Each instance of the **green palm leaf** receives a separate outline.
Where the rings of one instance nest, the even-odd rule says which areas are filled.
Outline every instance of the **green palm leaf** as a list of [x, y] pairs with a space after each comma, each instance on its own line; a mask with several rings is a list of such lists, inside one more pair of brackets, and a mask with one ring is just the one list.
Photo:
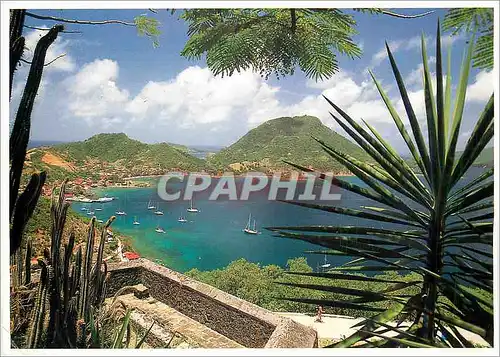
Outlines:
[[[374, 160], [376, 164], [368, 164], [318, 140], [325, 152], [358, 177], [367, 186], [357, 185], [342, 179], [336, 179], [294, 163], [288, 163], [301, 171], [310, 172], [336, 186], [378, 203], [381, 207], [366, 205], [359, 208], [346, 208], [313, 203], [287, 202], [302, 207], [377, 222], [377, 227], [356, 226], [314, 225], [269, 228], [278, 237], [302, 240], [328, 249], [308, 253], [350, 256], [352, 260], [325, 273], [307, 273], [309, 277], [328, 279], [322, 284], [286, 284], [292, 286], [355, 297], [343, 302], [315, 299], [294, 299], [299, 302], [372, 311], [369, 304], [385, 300], [402, 301], [396, 307], [375, 315], [360, 325], [361, 330], [334, 346], [347, 347], [371, 337], [380, 337], [383, 341], [367, 341], [362, 346], [455, 347], [467, 347], [471, 344], [457, 332], [457, 326], [478, 334], [492, 344], [493, 328], [492, 302], [489, 298], [493, 293], [492, 253], [493, 239], [493, 168], [463, 183], [459, 182], [494, 135], [493, 94], [478, 119], [462, 154], [456, 155], [458, 139], [463, 116], [470, 69], [474, 51], [474, 37], [470, 40], [463, 61], [454, 100], [452, 96], [451, 51], [448, 51], [446, 80], [441, 52], [441, 35], [438, 23], [436, 38], [436, 92], [434, 90], [425, 41], [422, 35], [422, 50], [424, 97], [428, 136], [426, 141], [393, 55], [386, 45], [390, 63], [412, 131], [412, 137], [380, 84], [371, 72], [372, 78], [401, 136], [424, 177], [423, 182], [397, 152], [371, 125], [365, 122], [367, 131], [330, 99], [325, 98], [340, 116], [331, 115], [346, 133]], [[364, 290], [340, 287], [327, 283], [336, 279], [349, 281], [359, 279], [370, 285], [376, 283], [376, 277], [355, 278], [349, 272], [417, 272], [423, 280], [406, 283], [398, 278], [384, 292], [368, 288]], [[390, 327], [398, 315], [400, 321], [412, 315], [413, 323], [408, 327]], [[411, 297], [405, 294], [407, 287], [418, 288], [420, 293]], [[436, 337], [436, 330], [441, 331], [446, 340]], [[384, 333], [391, 330], [396, 336], [387, 337]], [[481, 44], [482, 51], [487, 51], [486, 45]], [[377, 331], [381, 327], [387, 328], [384, 332]]]

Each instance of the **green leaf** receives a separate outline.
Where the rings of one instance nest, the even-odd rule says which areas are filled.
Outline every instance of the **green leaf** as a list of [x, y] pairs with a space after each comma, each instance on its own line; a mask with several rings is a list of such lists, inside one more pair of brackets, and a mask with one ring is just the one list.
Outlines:
[[458, 212], [464, 208], [466, 208], [486, 198], [492, 197], [494, 192], [494, 182], [490, 181], [477, 188], [473, 191], [457, 197], [450, 203], [445, 213], [447, 216]]
[[[352, 184], [350, 182], [340, 179], [336, 178], [330, 182], [331, 184], [344, 189], [358, 194], [365, 197], [384, 204], [389, 205], [385, 197], [373, 191], [360, 186]], [[425, 225], [421, 217], [417, 212], [413, 211], [413, 214], [417, 215], [418, 219], [408, 215], [406, 218], [419, 223], [423, 226]], [[303, 166], [299, 165], [287, 161], [283, 161], [303, 171], [308, 172], [313, 172], [317, 174], [314, 170], [309, 169]], [[327, 177], [325, 174], [318, 174], [319, 178], [324, 179]]]
[[100, 341], [99, 331], [95, 324], [94, 315], [94, 310], [92, 307], [89, 315], [90, 321], [90, 328], [91, 334], [92, 344], [94, 348], [101, 348]]
[[437, 314], [436, 313], [436, 318], [454, 326], [462, 328], [468, 331], [475, 333], [484, 338], [487, 336], [486, 331], [482, 328], [473, 324], [467, 322], [455, 317]]
[[436, 196], [438, 192], [438, 187], [441, 182], [441, 168], [440, 156], [438, 152], [437, 120], [437, 114], [432, 85], [432, 81], [429, 68], [425, 40], [423, 33], [421, 37], [422, 54], [422, 58], [424, 70], [424, 93], [426, 113], [427, 120], [428, 138], [429, 152], [431, 160], [431, 169], [430, 176], [434, 178], [434, 184], [433, 186]]
[[367, 305], [356, 304], [352, 304], [344, 301], [332, 300], [315, 299], [301, 298], [275, 298], [278, 300], [283, 300], [300, 303], [317, 305], [326, 306], [337, 308], [351, 309], [355, 310], [366, 311], [371, 311], [380, 312], [385, 309]]
[[479, 183], [493, 176], [494, 172], [493, 168], [491, 168], [475, 178], [469, 182], [459, 189], [455, 191], [449, 196], [448, 201], [452, 202], [453, 199], [469, 190], [471, 188], [472, 188]]
[[439, 168], [444, 167], [446, 148], [446, 141], [445, 122], [446, 118], [445, 113], [445, 97], [443, 85], [442, 55], [441, 52], [441, 37], [439, 19], [438, 21], [436, 40], [436, 78], [437, 86], [436, 99], [437, 121], [436, 125], [437, 133], [437, 145]]
[[412, 106], [400, 72], [397, 66], [393, 56], [386, 41], [386, 47], [391, 65], [400, 93], [412, 130], [418, 150], [418, 153], [414, 144], [401, 121], [395, 122], [414, 159], [429, 184], [432, 185], [432, 179], [430, 176], [430, 169], [431, 167], [429, 155], [425, 143], [419, 123]]
[[288, 274], [292, 275], [307, 276], [324, 278], [338, 280], [360, 281], [392, 283], [396, 284], [403, 283], [407, 283], [406, 281], [398, 280], [393, 280], [381, 279], [373, 277], [361, 275], [338, 274], [336, 273], [317, 273], [311, 272], [313, 273], [305, 272], [285, 272]]
[[135, 348], [138, 349], [140, 349], [149, 334], [155, 323], [154, 320], [153, 322], [149, 328], [145, 333], [141, 339], [137, 344]]
[[395, 306], [373, 317], [363, 325], [363, 331], [358, 331], [347, 338], [341, 341], [334, 345], [334, 347], [339, 348], [344, 348], [349, 347], [359, 341], [365, 336], [367, 332], [376, 330], [378, 327], [376, 323], [379, 322], [384, 322], [393, 321], [395, 317], [399, 315], [403, 310], [405, 306], [404, 304], [396, 304]]
[[131, 309], [127, 309], [126, 313], [119, 331], [113, 343], [113, 347], [111, 348], [123, 348], [123, 339], [127, 330], [129, 323], [131, 315], [132, 310]]
[[447, 154], [444, 177], [451, 177], [453, 167], [455, 160], [455, 153], [465, 103], [465, 99], [467, 87], [470, 68], [472, 51], [474, 43], [474, 35], [470, 40], [466, 57], [462, 63], [462, 69], [456, 93], [455, 106], [453, 113], [453, 120], [450, 135], [450, 141], [447, 150]]
[[364, 120], [362, 119], [363, 123], [367, 126], [372, 133], [386, 149], [401, 165], [400, 171], [410, 174], [413, 178], [412, 182], [417, 184], [421, 190], [425, 193], [425, 196], [430, 197], [430, 193], [427, 188], [420, 180], [409, 165], [406, 162], [388, 142], [382, 138], [382, 137], [374, 127]]
[[[408, 184], [404, 181], [397, 182], [393, 179], [388, 177], [386, 173], [383, 176], [379, 171], [349, 155], [340, 152], [333, 148], [326, 145], [323, 141], [316, 139], [323, 147], [327, 153], [333, 157], [351, 171], [360, 179], [377, 192], [388, 199], [390, 199], [395, 207], [399, 207], [399, 205], [405, 205], [404, 209], [400, 208], [402, 210], [411, 209], [387, 189], [374, 180], [372, 178], [374, 178], [411, 199], [425, 206], [430, 207], [426, 198], [414, 187]], [[373, 176], [371, 178], [367, 175]]]
[[278, 201], [298, 206], [310, 208], [338, 214], [350, 216], [383, 222], [406, 225], [412, 226], [419, 227], [418, 225], [412, 222], [404, 220], [397, 219], [382, 215], [377, 215], [372, 213], [366, 212], [359, 210], [347, 208], [332, 206], [328, 206], [312, 203], [308, 203], [300, 201], [292, 201], [278, 200]]
[[370, 331], [362, 331], [365, 333], [372, 336], [375, 336], [383, 338], [383, 339], [399, 343], [400, 344], [406, 345], [410, 347], [421, 348], [435, 348], [438, 346], [431, 344], [426, 344], [413, 341], [401, 338], [393, 337], [391, 337], [381, 334]]
[[467, 142], [464, 150], [461, 156], [453, 170], [452, 177], [449, 183], [453, 186], [464, 174], [473, 163], [485, 147], [490, 141], [493, 135], [494, 104], [494, 96], [492, 94], [482, 113], [479, 118], [471, 135]]
[[449, 131], [451, 111], [451, 85], [452, 81], [451, 68], [451, 44], [448, 49], [447, 60], [447, 68], [444, 101], [443, 125], [444, 139], [443, 143], [444, 147], [444, 151], [443, 164], [445, 163], [447, 153], [449, 137]]

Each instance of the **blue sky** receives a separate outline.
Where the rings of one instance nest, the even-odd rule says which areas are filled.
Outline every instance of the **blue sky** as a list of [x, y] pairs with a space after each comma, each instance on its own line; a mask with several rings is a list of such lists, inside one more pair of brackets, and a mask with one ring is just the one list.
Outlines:
[[[191, 145], [230, 145], [249, 130], [267, 120], [282, 116], [309, 114], [317, 116], [327, 125], [341, 132], [328, 116], [329, 107], [320, 96], [324, 94], [344, 108], [357, 119], [363, 118], [372, 124], [400, 150], [404, 151], [402, 141], [395, 140], [396, 130], [366, 71], [371, 68], [397, 106], [399, 99], [388, 62], [384, 53], [384, 41], [388, 41], [406, 81], [418, 114], [423, 102], [419, 66], [421, 62], [419, 37], [423, 30], [429, 40], [429, 55], [434, 56], [433, 42], [438, 17], [442, 19], [447, 9], [436, 9], [433, 14], [417, 19], [400, 19], [382, 15], [372, 15], [353, 12], [359, 33], [354, 39], [363, 49], [362, 57], [355, 60], [339, 56], [341, 72], [325, 82], [315, 83], [309, 80], [299, 71], [293, 76], [278, 80], [271, 78], [267, 82], [251, 72], [227, 78], [213, 78], [203, 60], [193, 61], [181, 57], [180, 53], [187, 39], [187, 25], [176, 16], [162, 9], [156, 14], [143, 10], [31, 10], [39, 14], [86, 20], [118, 19], [128, 21], [143, 13], [156, 17], [161, 23], [160, 48], [154, 48], [150, 39], [138, 36], [133, 27], [114, 25], [97, 26], [67, 25], [67, 30], [82, 30], [83, 34], [62, 34], [49, 51], [47, 61], [63, 52], [67, 55], [47, 67], [33, 115], [32, 140], [81, 140], [99, 132], [123, 132], [132, 137], [145, 142], [172, 142]], [[493, 89], [493, 78], [491, 73], [472, 70], [470, 77], [470, 88], [461, 139], [462, 144]], [[455, 84], [465, 43], [464, 36], [443, 39], [446, 44], [452, 43], [452, 71]], [[15, 113], [27, 71], [25, 66], [17, 72], [11, 110], [11, 114]], [[42, 31], [26, 29], [27, 45], [33, 48]], [[49, 28], [53, 22], [27, 18], [27, 25]], [[430, 9], [397, 9], [399, 13], [416, 14]]]

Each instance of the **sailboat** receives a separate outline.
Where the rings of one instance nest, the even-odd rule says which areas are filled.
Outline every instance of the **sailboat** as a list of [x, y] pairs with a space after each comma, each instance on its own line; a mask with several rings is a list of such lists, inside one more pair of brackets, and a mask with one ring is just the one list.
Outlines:
[[158, 215], [162, 215], [165, 213], [159, 209], [158, 205], [158, 203], [155, 211], [154, 214]]
[[178, 219], [178, 222], [183, 223], [184, 223], [188, 222], [186, 218], [181, 214]]
[[323, 270], [330, 267], [331, 265], [331, 264], [327, 262], [327, 258], [325, 253], [324, 258], [324, 264], [319, 267], [323, 269]]
[[87, 215], [94, 215], [95, 213], [94, 209], [93, 211], [92, 209], [92, 205], [88, 211], [87, 209]]
[[244, 230], [243, 231], [248, 234], [252, 234], [254, 235], [259, 233], [256, 229], [256, 223], [254, 219], [253, 223], [253, 227], [251, 227], [251, 214], [249, 214], [248, 222]]
[[140, 222], [137, 221], [137, 216], [135, 216], [134, 219], [133, 225], [140, 225]]
[[189, 212], [193, 213], [197, 213], [200, 211], [197, 208], [193, 207], [193, 200], [191, 197], [190, 206], [187, 210]]
[[117, 215], [122, 216], [126, 215], [126, 212], [125, 212], [119, 208], [115, 213]]
[[148, 210], [152, 210], [156, 208], [151, 202], [151, 200], [149, 200], [147, 208]]
[[160, 233], [165, 233], [165, 230], [159, 226], [159, 221], [155, 230], [155, 232]]

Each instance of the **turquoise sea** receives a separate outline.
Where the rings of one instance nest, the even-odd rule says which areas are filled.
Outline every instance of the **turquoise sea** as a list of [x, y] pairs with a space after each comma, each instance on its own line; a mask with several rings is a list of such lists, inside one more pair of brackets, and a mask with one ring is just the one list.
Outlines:
[[[92, 208], [102, 207], [102, 211], [95, 211], [98, 219], [106, 220], [118, 210], [126, 211], [127, 216], [118, 216], [111, 228], [133, 238], [133, 246], [141, 256], [154, 260], [160, 260], [167, 266], [181, 272], [196, 268], [202, 270], [210, 270], [224, 267], [234, 260], [241, 258], [263, 265], [274, 264], [285, 266], [288, 259], [306, 255], [309, 265], [314, 268], [324, 263], [325, 257], [321, 255], [305, 254], [307, 250], [322, 250], [320, 247], [301, 241], [275, 237], [272, 232], [263, 229], [270, 226], [327, 225], [362, 225], [376, 227], [382, 225], [377, 222], [364, 220], [296, 206], [276, 201], [268, 201], [268, 190], [251, 193], [248, 201], [230, 201], [226, 196], [216, 201], [207, 200], [211, 190], [195, 194], [194, 206], [199, 209], [199, 213], [190, 213], [185, 210], [189, 207], [189, 201], [180, 201], [166, 202], [158, 199], [156, 186], [154, 179], [152, 188], [111, 188], [99, 190], [98, 194], [118, 198], [102, 205], [93, 203]], [[317, 202], [358, 209], [362, 206], [381, 206], [362, 197], [343, 190], [332, 188], [332, 193], [341, 193], [341, 201]], [[249, 235], [242, 233], [250, 214], [255, 218], [260, 235]], [[159, 208], [164, 211], [164, 216], [158, 216], [146, 207], [150, 200], [159, 204]], [[328, 263], [338, 265], [347, 261], [345, 257], [329, 256]], [[85, 212], [80, 209], [91, 204], [73, 203], [73, 209], [84, 216]], [[360, 184], [360, 180], [355, 177], [341, 177], [345, 180]], [[299, 182], [296, 194], [303, 193], [305, 182]], [[159, 224], [167, 233], [158, 233], [154, 230]], [[188, 219], [187, 223], [181, 223], [177, 220], [181, 215]], [[472, 170], [470, 177], [475, 177], [479, 171]], [[134, 217], [139, 221], [141, 225], [133, 225]], [[317, 186], [314, 191], [318, 193], [322, 186]]]

